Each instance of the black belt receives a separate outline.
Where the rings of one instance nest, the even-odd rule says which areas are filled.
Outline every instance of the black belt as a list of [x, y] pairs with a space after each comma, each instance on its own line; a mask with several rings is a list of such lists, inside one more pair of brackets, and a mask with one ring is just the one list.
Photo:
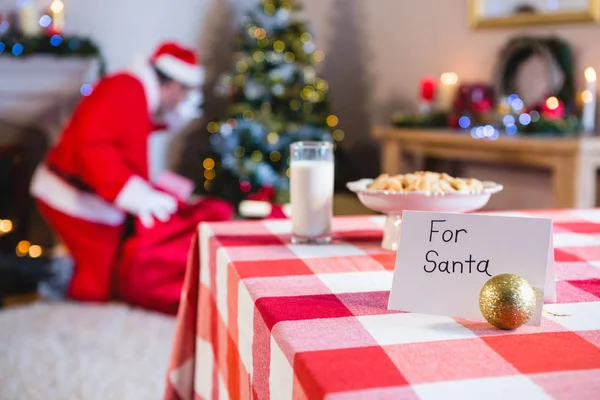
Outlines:
[[93, 189], [88, 185], [84, 183], [81, 179], [66, 173], [61, 170], [51, 163], [46, 162], [46, 167], [50, 170], [55, 174], [73, 186], [85, 192], [94, 193]]

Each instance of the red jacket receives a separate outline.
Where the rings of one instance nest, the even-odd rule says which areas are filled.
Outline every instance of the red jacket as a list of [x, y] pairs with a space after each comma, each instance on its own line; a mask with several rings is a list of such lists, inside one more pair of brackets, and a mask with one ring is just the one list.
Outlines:
[[118, 225], [123, 222], [125, 214], [114, 205], [114, 201], [129, 179], [135, 175], [148, 181], [148, 141], [153, 128], [152, 115], [158, 106], [159, 96], [159, 82], [154, 72], [148, 64], [138, 63], [133, 70], [105, 77], [99, 81], [90, 95], [82, 100], [55, 147], [49, 152], [46, 162], [37, 169], [32, 182], [32, 194], [54, 208], [66, 214], [86, 220], [112, 225]]

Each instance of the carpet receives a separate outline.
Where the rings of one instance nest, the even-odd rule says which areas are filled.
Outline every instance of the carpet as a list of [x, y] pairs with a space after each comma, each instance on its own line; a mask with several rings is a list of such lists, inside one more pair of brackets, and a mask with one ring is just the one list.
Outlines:
[[0, 400], [53, 400], [140, 399], [149, 400], [162, 398], [170, 352], [175, 331], [175, 318], [128, 307], [120, 304], [97, 305], [62, 302], [38, 302], [33, 304], [0, 310]]

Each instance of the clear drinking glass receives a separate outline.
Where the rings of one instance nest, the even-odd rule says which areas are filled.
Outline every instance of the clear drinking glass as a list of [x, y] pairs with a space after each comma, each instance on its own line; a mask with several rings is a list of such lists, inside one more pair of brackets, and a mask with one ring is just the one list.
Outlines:
[[331, 224], [333, 217], [334, 171], [334, 161], [333, 144], [329, 142], [306, 141], [292, 143], [290, 147], [290, 191], [292, 214], [292, 243], [312, 243], [323, 244], [331, 242]]

